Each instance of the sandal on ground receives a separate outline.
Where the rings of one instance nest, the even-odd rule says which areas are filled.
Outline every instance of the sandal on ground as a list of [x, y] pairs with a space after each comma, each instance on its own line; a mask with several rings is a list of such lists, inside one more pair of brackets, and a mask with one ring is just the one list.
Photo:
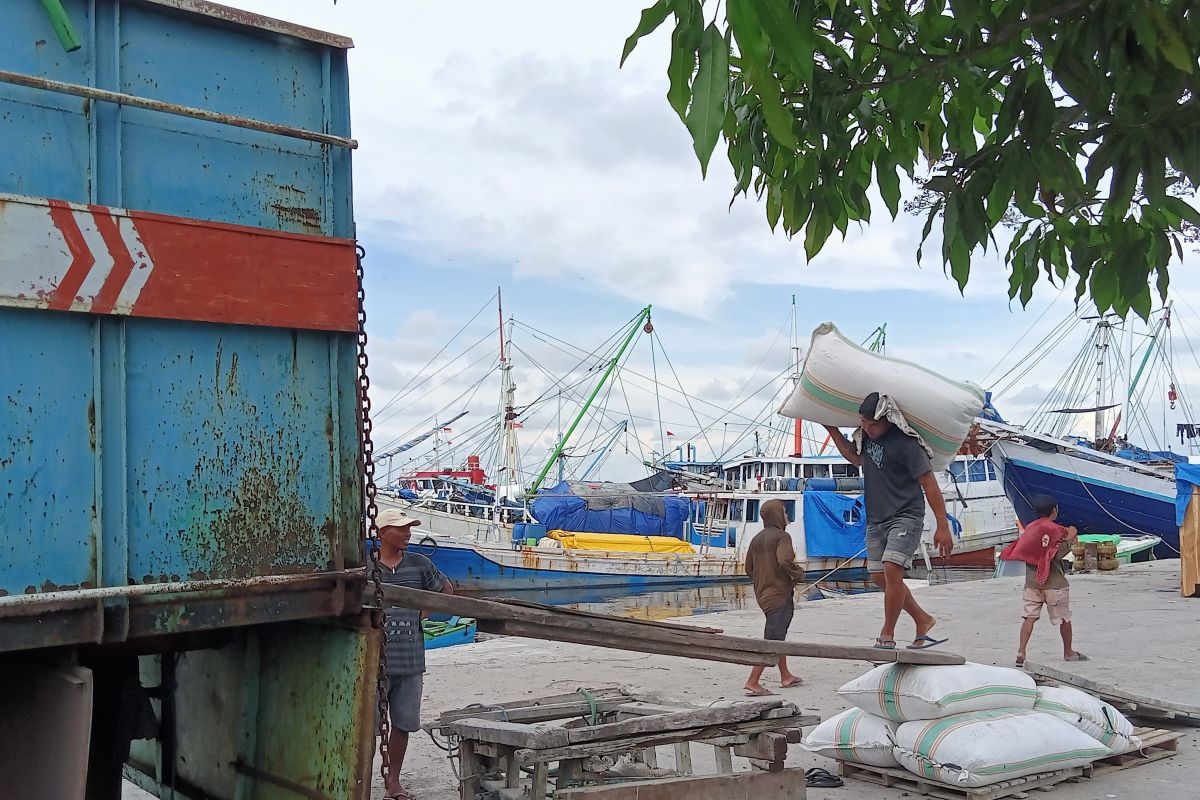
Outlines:
[[795, 688], [804, 685], [804, 680], [797, 676], [787, 682], [781, 682], [780, 684], [781, 688]]
[[1015, 667], [1019, 669], [1024, 668], [1026, 659], [1018, 656], [1015, 660]]
[[416, 800], [406, 789], [401, 789], [394, 793], [384, 795], [382, 800]]
[[821, 768], [811, 768], [804, 773], [807, 787], [822, 788], [838, 788], [844, 785], [842, 779], [832, 774], [825, 769]]
[[884, 639], [880, 637], [877, 637], [873, 646], [875, 649], [890, 650], [896, 650], [896, 642], [892, 639]]
[[906, 647], [907, 649], [916, 650], [927, 649], [948, 642], [948, 638], [942, 639], [936, 639], [927, 635], [923, 635], [915, 638], [914, 642]]
[[1064, 661], [1071, 662], [1079, 662], [1090, 661], [1089, 657], [1077, 651], [1075, 651], [1072, 656], [1064, 659]]

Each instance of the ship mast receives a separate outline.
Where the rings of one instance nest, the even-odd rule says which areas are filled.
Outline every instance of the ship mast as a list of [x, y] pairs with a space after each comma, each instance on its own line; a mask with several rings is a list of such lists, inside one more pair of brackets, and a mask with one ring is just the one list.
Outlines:
[[[791, 378], [794, 392], [800, 383], [801, 375], [801, 367], [800, 348], [798, 334], [798, 314], [795, 294], [792, 294], [792, 334], [793, 372]], [[803, 456], [802, 419], [796, 418], [794, 422], [794, 437], [793, 456], [799, 458]]]
[[499, 363], [501, 375], [500, 405], [501, 409], [501, 431], [500, 464], [497, 470], [495, 500], [497, 507], [505, 496], [512, 500], [518, 500], [522, 493], [518, 475], [520, 467], [516, 425], [515, 396], [516, 386], [512, 377], [511, 341], [513, 330], [513, 320], [509, 320], [506, 334], [500, 289], [497, 294], [500, 323], [500, 349]]

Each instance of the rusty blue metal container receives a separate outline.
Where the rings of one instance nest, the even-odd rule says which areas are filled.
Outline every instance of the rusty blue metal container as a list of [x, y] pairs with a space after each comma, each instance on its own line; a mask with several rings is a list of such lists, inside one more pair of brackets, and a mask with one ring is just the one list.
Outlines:
[[[0, 754], [8, 783], [30, 796], [83, 797], [119, 796], [122, 775], [160, 796], [361, 800], [369, 795], [377, 639], [360, 610], [363, 586], [357, 366], [358, 286], [351, 197], [347, 39], [195, 0], [16, 0], [0, 9], [0, 681], [37, 712], [12, 718]], [[156, 729], [141, 734], [121, 761], [146, 706]], [[52, 769], [17, 751], [56, 753]]]
[[83, 47], [67, 53], [40, 2], [6, 3], [0, 37], [0, 242], [0, 390], [0, 595], [334, 571], [360, 563], [356, 398], [355, 288], [346, 39], [201, 3], [136, 0], [66, 0], [63, 7]]

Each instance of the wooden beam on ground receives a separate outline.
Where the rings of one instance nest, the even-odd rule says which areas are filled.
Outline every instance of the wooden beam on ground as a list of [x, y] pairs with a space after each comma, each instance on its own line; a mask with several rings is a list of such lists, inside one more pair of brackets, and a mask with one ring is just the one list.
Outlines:
[[1083, 690], [1119, 707], [1124, 705], [1133, 716], [1142, 711], [1151, 711], [1151, 716], [1168, 715], [1174, 722], [1200, 727], [1200, 705], [1181, 703], [1161, 698], [1151, 697], [1123, 689], [1117, 686], [1096, 681], [1065, 669], [1027, 661], [1026, 670], [1036, 677]]
[[599, 634], [576, 629], [508, 621], [482, 620], [478, 622], [479, 630], [488, 633], [563, 642], [652, 654], [673, 656], [754, 666], [758, 665], [769, 666], [777, 661], [777, 657], [767, 654], [737, 651], [728, 648], [693, 645], [682, 645], [645, 636], [619, 636], [611, 634]]
[[[484, 622], [504, 622], [511, 635], [565, 641], [619, 649], [745, 664], [772, 663], [761, 659], [764, 654], [772, 657], [787, 656], [932, 665], [952, 665], [966, 663], [962, 656], [944, 651], [907, 649], [883, 650], [865, 646], [787, 641], [772, 641], [702, 632], [665, 623], [651, 624], [638, 620], [598, 614], [581, 615], [553, 607], [527, 603], [515, 604], [418, 590], [384, 584], [383, 591], [386, 604], [476, 618], [487, 631]], [[372, 604], [372, 587], [368, 587], [365, 603]]]

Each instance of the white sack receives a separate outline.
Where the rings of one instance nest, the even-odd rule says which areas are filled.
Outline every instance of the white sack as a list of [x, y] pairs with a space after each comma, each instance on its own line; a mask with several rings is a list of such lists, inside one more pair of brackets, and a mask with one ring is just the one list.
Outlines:
[[979, 787], [1028, 775], [1082, 766], [1110, 755], [1110, 750], [1088, 735], [1052, 715], [1023, 709], [994, 709], [951, 716], [938, 720], [907, 722], [896, 731], [895, 758], [909, 771], [919, 776], [962, 787]]
[[1134, 726], [1123, 714], [1111, 705], [1080, 690], [1069, 687], [1041, 687], [1039, 697], [1034, 707], [1036, 711], [1050, 714], [1067, 722], [1110, 748], [1115, 755], [1141, 749], [1141, 740], [1134, 735]]
[[837, 760], [890, 768], [899, 766], [893, 754], [894, 740], [893, 736], [897, 723], [869, 714], [857, 708], [851, 708], [821, 723], [806, 736], [801, 745], [807, 750]]
[[1027, 673], [1014, 669], [968, 662], [962, 665], [930, 666], [895, 664], [881, 665], [842, 686], [837, 692], [844, 700], [870, 713], [896, 721], [931, 720], [963, 712], [1003, 708], [1032, 709], [1038, 697], [1036, 684]]
[[865, 350], [844, 337], [832, 323], [825, 322], [814, 330], [798, 384], [779, 411], [781, 415], [839, 427], [856, 428], [860, 422], [858, 409], [863, 399], [873, 391], [889, 395], [896, 401], [909, 423], [933, 450], [933, 470], [943, 470], [952, 461], [985, 401], [985, 392], [974, 384], [953, 381], [916, 364]]

